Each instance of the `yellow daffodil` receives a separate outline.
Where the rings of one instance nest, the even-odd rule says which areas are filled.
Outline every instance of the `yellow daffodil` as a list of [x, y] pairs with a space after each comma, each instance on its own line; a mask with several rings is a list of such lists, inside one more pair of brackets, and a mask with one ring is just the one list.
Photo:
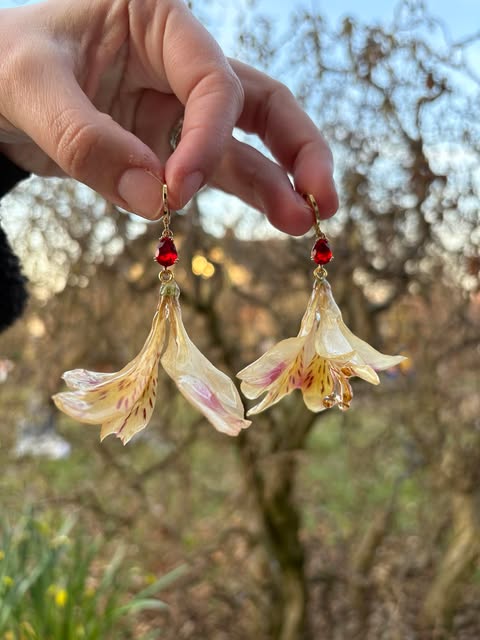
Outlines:
[[348, 409], [352, 398], [352, 391], [349, 381], [350, 377], [357, 376], [373, 384], [379, 384], [379, 379], [375, 370], [384, 370], [399, 364], [405, 357], [384, 355], [353, 334], [344, 324], [341, 313], [333, 297], [329, 283], [321, 276], [316, 282], [297, 337], [285, 339], [275, 345], [256, 361], [241, 371], [238, 376], [242, 381], [241, 390], [249, 399], [254, 399], [265, 393], [265, 397], [249, 411], [248, 415], [259, 413], [271, 406], [295, 389], [301, 389], [306, 406], [313, 412], [318, 412], [336, 405], [343, 410]]
[[178, 298], [181, 291], [173, 280], [162, 283], [160, 302], [153, 320], [151, 331], [140, 353], [120, 371], [115, 373], [100, 373], [79, 369], [67, 372], [62, 376], [71, 391], [54, 395], [53, 400], [59, 409], [81, 422], [92, 424], [101, 424], [101, 440], [110, 434], [116, 434], [125, 445], [137, 432], [146, 427], [152, 415], [155, 404], [159, 362], [173, 380], [184, 397], [201, 412], [218, 431], [234, 436], [250, 425], [250, 421], [244, 419], [244, 411], [241, 399], [232, 381], [223, 373], [214, 367], [190, 340], [183, 325]]
[[68, 598], [68, 594], [66, 590], [64, 589], [59, 589], [55, 594], [55, 604], [60, 608], [64, 608], [67, 602]]

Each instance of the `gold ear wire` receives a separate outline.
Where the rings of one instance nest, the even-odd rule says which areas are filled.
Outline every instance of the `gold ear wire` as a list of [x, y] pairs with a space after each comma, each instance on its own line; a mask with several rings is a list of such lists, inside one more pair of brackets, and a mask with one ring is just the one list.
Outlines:
[[163, 211], [162, 218], [164, 229], [162, 233], [162, 238], [168, 237], [173, 239], [173, 234], [170, 228], [171, 214], [169, 207], [168, 200], [168, 189], [166, 183], [162, 185], [162, 207]]
[[169, 212], [168, 199], [168, 188], [166, 183], [164, 183], [162, 187], [162, 204], [164, 215], [168, 214]]
[[326, 236], [322, 231], [320, 227], [320, 220], [321, 220], [318, 206], [315, 197], [311, 194], [304, 194], [303, 196], [307, 202], [310, 206], [312, 210], [314, 218], [314, 226], [316, 234], [318, 238], [325, 238]]

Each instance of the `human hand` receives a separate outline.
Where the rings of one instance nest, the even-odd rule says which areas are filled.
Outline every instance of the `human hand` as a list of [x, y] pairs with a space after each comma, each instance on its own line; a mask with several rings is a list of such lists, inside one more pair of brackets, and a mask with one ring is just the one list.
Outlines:
[[[338, 203], [332, 176], [332, 155], [320, 133], [284, 85], [242, 63], [226, 60], [219, 46], [180, 0], [50, 0], [44, 3], [0, 11], [0, 150], [21, 167], [41, 175], [68, 175], [80, 180], [116, 204], [153, 220], [161, 214], [162, 182], [168, 183], [170, 206], [175, 209], [183, 207], [204, 183], [234, 194], [266, 214], [276, 227], [295, 236], [306, 232], [312, 224], [311, 210], [292, 188], [287, 174], [293, 174], [296, 191], [313, 193], [325, 218], [335, 213]], [[259, 135], [279, 163], [273, 162], [250, 146], [231, 137], [234, 126]], [[172, 155], [168, 135], [185, 110], [182, 138]]]

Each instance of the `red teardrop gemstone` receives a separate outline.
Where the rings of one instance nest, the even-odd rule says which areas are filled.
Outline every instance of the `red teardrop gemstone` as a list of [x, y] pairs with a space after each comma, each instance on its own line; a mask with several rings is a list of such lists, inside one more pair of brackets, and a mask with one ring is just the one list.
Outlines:
[[168, 237], [161, 238], [156, 251], [155, 255], [155, 259], [161, 266], [166, 267], [171, 266], [177, 262], [178, 258], [178, 253], [174, 243], [172, 239]]
[[320, 265], [326, 264], [332, 260], [333, 256], [331, 249], [326, 238], [318, 238], [313, 247], [311, 253], [311, 259], [316, 263]]

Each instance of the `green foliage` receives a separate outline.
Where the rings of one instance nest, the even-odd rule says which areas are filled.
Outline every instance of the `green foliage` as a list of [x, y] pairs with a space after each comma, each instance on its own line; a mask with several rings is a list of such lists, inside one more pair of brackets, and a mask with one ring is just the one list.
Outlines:
[[[319, 517], [326, 517], [332, 526], [332, 540], [340, 532], [346, 536], [351, 536], [357, 531], [367, 526], [374, 512], [390, 502], [394, 493], [397, 506], [397, 511], [393, 530], [397, 533], [415, 531], [418, 512], [424, 504], [425, 497], [422, 493], [421, 478], [409, 471], [405, 458], [405, 449], [402, 431], [392, 429], [388, 419], [379, 409], [375, 414], [368, 407], [354, 408], [347, 415], [333, 412], [320, 421], [317, 428], [311, 432], [308, 444], [309, 455], [300, 468], [300, 488], [304, 506], [305, 523], [313, 532], [318, 525]], [[322, 506], [319, 514], [318, 505]]]
[[[104, 555], [104, 542], [99, 538], [91, 540], [83, 530], [78, 530], [73, 519], [69, 518], [58, 528], [52, 528], [45, 520], [37, 518], [33, 513], [27, 513], [13, 526], [4, 519], [0, 522], [0, 639], [5, 640], [105, 640], [109, 638], [132, 638], [127, 617], [147, 611], [162, 611], [168, 606], [154, 596], [185, 571], [181, 567], [154, 581], [136, 594], [125, 593], [127, 582], [123, 564], [125, 549], [120, 546], [105, 566]], [[159, 635], [149, 635], [153, 639]]]

